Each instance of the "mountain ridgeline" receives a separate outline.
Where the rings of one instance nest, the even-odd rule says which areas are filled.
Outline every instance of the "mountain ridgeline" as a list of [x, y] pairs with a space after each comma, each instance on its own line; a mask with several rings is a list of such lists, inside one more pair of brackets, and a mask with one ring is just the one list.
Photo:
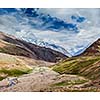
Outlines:
[[78, 56], [82, 55], [80, 56], [90, 56], [95, 55], [96, 56], [100, 56], [100, 39], [99, 39], [96, 41], [91, 45], [81, 54]]
[[38, 60], [43, 60], [49, 62], [56, 62], [62, 59], [64, 59], [68, 57], [63, 54], [57, 51], [47, 48], [38, 46], [34, 44], [26, 42], [26, 41], [21, 40], [9, 35], [5, 34], [1, 32], [0, 33], [0, 52], [3, 53], [11, 54], [12, 55], [23, 56], [31, 58]]

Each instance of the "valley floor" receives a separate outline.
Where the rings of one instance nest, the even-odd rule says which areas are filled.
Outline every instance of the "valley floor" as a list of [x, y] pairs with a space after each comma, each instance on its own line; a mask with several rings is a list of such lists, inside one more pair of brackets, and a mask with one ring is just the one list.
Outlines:
[[[71, 75], [63, 74], [61, 75], [56, 72], [51, 70], [50, 68], [44, 67], [34, 67], [33, 70], [33, 72], [29, 74], [23, 75], [19, 77], [18, 78], [18, 83], [15, 85], [7, 87], [4, 87], [0, 89], [1, 92], [62, 92], [79, 91], [100, 91], [100, 89], [94, 86], [92, 86], [91, 81], [83, 77], [75, 75]], [[2, 82], [7, 80], [4, 80], [0, 82], [3, 86]]]
[[[15, 56], [7, 54], [0, 53], [0, 75], [1, 79], [0, 84], [0, 92], [79, 92], [96, 92], [100, 91], [100, 82], [99, 78], [100, 62], [100, 57], [81, 57], [69, 58], [56, 64], [55, 63], [51, 63], [39, 60], [38, 61], [33, 59], [27, 58], [28, 57]], [[31, 72], [30, 70], [31, 68]], [[13, 83], [10, 83], [11, 82]]]

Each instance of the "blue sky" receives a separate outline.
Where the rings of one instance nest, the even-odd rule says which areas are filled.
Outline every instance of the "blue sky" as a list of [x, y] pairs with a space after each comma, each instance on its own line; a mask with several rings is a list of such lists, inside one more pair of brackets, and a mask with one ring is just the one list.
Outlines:
[[68, 51], [71, 55], [76, 55], [82, 52], [92, 43], [97, 40], [100, 36], [100, 17], [99, 19], [100, 13], [100, 9], [80, 9], [72, 8], [74, 9], [69, 8], [63, 9], [58, 8], [54, 9], [47, 8], [37, 9], [22, 9], [16, 8], [18, 9], [0, 9], [0, 30], [9, 34], [15, 35], [15, 36], [30, 42], [34, 41], [36, 38], [39, 42], [40, 41], [46, 42], [50, 44], [54, 44], [63, 48]]

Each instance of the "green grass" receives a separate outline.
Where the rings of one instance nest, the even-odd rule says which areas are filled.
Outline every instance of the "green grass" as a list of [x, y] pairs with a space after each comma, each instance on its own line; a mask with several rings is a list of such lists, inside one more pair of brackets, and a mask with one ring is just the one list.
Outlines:
[[0, 72], [1, 73], [7, 74], [9, 76], [19, 76], [25, 74], [29, 74], [32, 70], [29, 69], [24, 71], [16, 69], [6, 70], [8, 69], [1, 69]]
[[13, 69], [9, 70], [5, 69], [0, 69], [0, 73], [2, 74], [6, 74], [6, 76], [2, 77], [0, 75], [0, 81], [1, 81], [7, 77], [9, 76], [16, 77], [20, 76], [24, 74], [28, 74], [32, 72], [32, 69], [23, 70]]
[[96, 88], [86, 88], [88, 89], [81, 88], [83, 89], [79, 88], [81, 89], [71, 89], [64, 91], [67, 92], [100, 92], [100, 90], [99, 90]]
[[53, 66], [51, 66], [52, 69], [57, 72], [61, 74], [72, 74], [84, 76], [87, 78], [92, 79], [99, 79], [100, 75], [100, 65], [99, 67], [100, 63], [99, 65], [95, 65], [93, 68], [93, 64], [94, 64], [99, 61], [100, 61], [100, 57], [98, 56], [94, 57], [96, 56], [91, 56], [87, 57], [75, 57], [64, 60], [64, 61], [57, 64]]
[[71, 85], [75, 85], [82, 84], [87, 82], [87, 80], [83, 80], [77, 79], [79, 80], [69, 81], [64, 81], [54, 84], [54, 86], [64, 86]]
[[5, 78], [7, 77], [1, 77], [0, 75], [0, 81], [1, 81]]

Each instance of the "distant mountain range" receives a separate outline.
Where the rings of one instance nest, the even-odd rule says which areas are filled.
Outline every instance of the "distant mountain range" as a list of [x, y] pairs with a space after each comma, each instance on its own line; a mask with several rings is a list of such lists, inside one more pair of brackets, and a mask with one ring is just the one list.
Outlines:
[[11, 54], [12, 55], [23, 56], [31, 58], [38, 60], [43, 60], [49, 62], [56, 62], [62, 59], [64, 59], [68, 57], [63, 54], [57, 51], [44, 47], [38, 46], [34, 44], [27, 42], [23, 40], [20, 40], [12, 36], [5, 34], [1, 32], [0, 33], [0, 52], [3, 53]]
[[69, 57], [71, 57], [71, 54], [67, 52], [69, 51], [66, 50], [62, 47], [58, 45], [51, 43], [45, 42], [36, 38], [34, 34], [31, 33], [30, 35], [30, 32], [25, 35], [15, 36], [22, 40], [35, 44], [42, 47], [50, 48], [56, 51], [60, 52]]

